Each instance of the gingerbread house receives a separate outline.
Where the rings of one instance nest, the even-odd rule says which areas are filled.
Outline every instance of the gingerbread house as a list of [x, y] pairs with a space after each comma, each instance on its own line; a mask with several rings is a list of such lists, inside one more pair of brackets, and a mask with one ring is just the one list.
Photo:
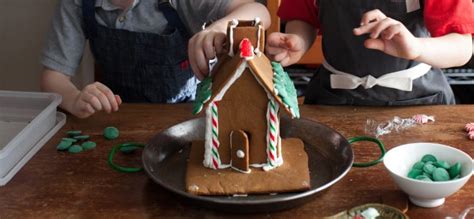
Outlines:
[[253, 21], [240, 21], [234, 20], [229, 23], [227, 31], [227, 45], [228, 53], [219, 57], [217, 62], [210, 75], [199, 84], [193, 111], [197, 114], [204, 110], [206, 118], [206, 132], [204, 146], [204, 166], [209, 168], [216, 169], [232, 168], [243, 173], [251, 173], [251, 168], [263, 168], [266, 172], [283, 164], [281, 141], [279, 130], [280, 112], [284, 112], [293, 118], [299, 118], [299, 112], [295, 87], [288, 75], [283, 69], [279, 63], [272, 62], [264, 55], [265, 31], [261, 22], [257, 19]]

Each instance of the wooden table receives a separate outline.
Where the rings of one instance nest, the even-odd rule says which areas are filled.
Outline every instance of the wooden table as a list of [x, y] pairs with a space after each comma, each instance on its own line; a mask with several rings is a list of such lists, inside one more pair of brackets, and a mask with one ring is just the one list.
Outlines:
[[[128, 218], [155, 217], [178, 218], [197, 217], [201, 218], [242, 217], [242, 215], [229, 215], [225, 213], [195, 207], [188, 204], [150, 180], [144, 172], [129, 174], [119, 173], [111, 169], [106, 162], [107, 156], [112, 146], [123, 141], [132, 141], [145, 142], [157, 133], [172, 125], [192, 118], [190, 105], [132, 105], [124, 104], [118, 113], [96, 115], [91, 118], [82, 120], [68, 116], [67, 124], [40, 150], [6, 186], [0, 188], [0, 218], [26, 218], [105, 217], [110, 218], [121, 217]], [[381, 137], [388, 149], [400, 144], [425, 141], [447, 144], [463, 150], [474, 157], [474, 142], [467, 139], [463, 127], [468, 122], [474, 122], [474, 105], [459, 105], [457, 106], [438, 106], [393, 108], [301, 106], [302, 116], [326, 124], [348, 138], [365, 134], [364, 129], [367, 118], [382, 122], [390, 119], [394, 116], [407, 117], [421, 113], [436, 116], [436, 123], [417, 127], [398, 133], [389, 134]], [[368, 168], [352, 168], [344, 178], [311, 202], [287, 211], [243, 216], [247, 218], [312, 218], [332, 215], [355, 206], [375, 202], [382, 202], [388, 197], [398, 196], [405, 197], [391, 179], [382, 164]], [[407, 214], [413, 218], [443, 218], [447, 216], [458, 216], [466, 207], [474, 205], [474, 181], [470, 180], [461, 190], [448, 198], [442, 207], [426, 209], [410, 205]], [[67, 130], [82, 130], [98, 143], [98, 148], [79, 154], [72, 154], [56, 151], [55, 147]], [[356, 160], [361, 161], [376, 158], [379, 152], [376, 146], [359, 144], [354, 146]], [[111, 125], [118, 127], [122, 131], [119, 140], [107, 141], [102, 138], [102, 129]], [[135, 154], [132, 159], [123, 158], [117, 161], [138, 165], [140, 156]]]

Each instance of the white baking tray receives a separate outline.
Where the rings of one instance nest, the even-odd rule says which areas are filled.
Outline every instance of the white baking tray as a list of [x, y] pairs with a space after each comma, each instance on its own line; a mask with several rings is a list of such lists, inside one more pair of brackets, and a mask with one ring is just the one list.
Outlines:
[[13, 177], [42, 147], [50, 138], [56, 134], [61, 127], [65, 124], [66, 120], [66, 116], [64, 113], [58, 112], [56, 114], [56, 122], [55, 126], [32, 147], [18, 162], [14, 165], [12, 169], [9, 170], [5, 176], [1, 177], [0, 178], [0, 186], [3, 186], [9, 182]]
[[[51, 131], [59, 125], [64, 125], [66, 115], [62, 114], [57, 115], [57, 108], [61, 101], [61, 96], [51, 93], [28, 92], [6, 91], [0, 91], [0, 185], [4, 182], [8, 175], [11, 179], [13, 169], [19, 170], [18, 166], [21, 162], [29, 160], [34, 154], [30, 154], [34, 148], [38, 147], [35, 152], [41, 147], [38, 143], [51, 134]], [[24, 161], [26, 156], [30, 157]]]

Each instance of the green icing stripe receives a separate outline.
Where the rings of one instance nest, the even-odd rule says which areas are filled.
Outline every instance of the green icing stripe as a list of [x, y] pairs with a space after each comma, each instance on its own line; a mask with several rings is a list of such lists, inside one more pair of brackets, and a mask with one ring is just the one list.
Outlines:
[[217, 137], [218, 137], [218, 132], [217, 134], [216, 130], [212, 129], [213, 135]]
[[219, 154], [214, 150], [216, 149], [212, 149], [212, 153], [213, 153], [215, 157], [219, 158]]
[[271, 150], [275, 150], [275, 148], [270, 142], [269, 147], [270, 145]]
[[218, 112], [217, 112], [216, 108], [213, 107], [212, 110], [213, 114], [217, 117], [218, 116]]
[[270, 128], [272, 132], [276, 132], [276, 130], [273, 124], [271, 122], [270, 124]]

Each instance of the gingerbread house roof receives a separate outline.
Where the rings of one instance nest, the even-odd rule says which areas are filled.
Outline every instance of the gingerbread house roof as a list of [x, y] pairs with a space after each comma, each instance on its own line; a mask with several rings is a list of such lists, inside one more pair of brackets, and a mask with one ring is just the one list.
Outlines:
[[[297, 100], [296, 90], [291, 80], [280, 64], [275, 62], [271, 62], [257, 47], [251, 57], [241, 57], [239, 47], [237, 51], [222, 55], [218, 59], [218, 63], [213, 69], [210, 76], [203, 80], [198, 86], [193, 112], [197, 114], [211, 102], [221, 100], [227, 90], [240, 76], [243, 71], [248, 68], [255, 78], [266, 92], [269, 98], [272, 97], [278, 102], [281, 108], [293, 118], [299, 118], [299, 110]], [[258, 41], [263, 42], [260, 38], [257, 38]]]

